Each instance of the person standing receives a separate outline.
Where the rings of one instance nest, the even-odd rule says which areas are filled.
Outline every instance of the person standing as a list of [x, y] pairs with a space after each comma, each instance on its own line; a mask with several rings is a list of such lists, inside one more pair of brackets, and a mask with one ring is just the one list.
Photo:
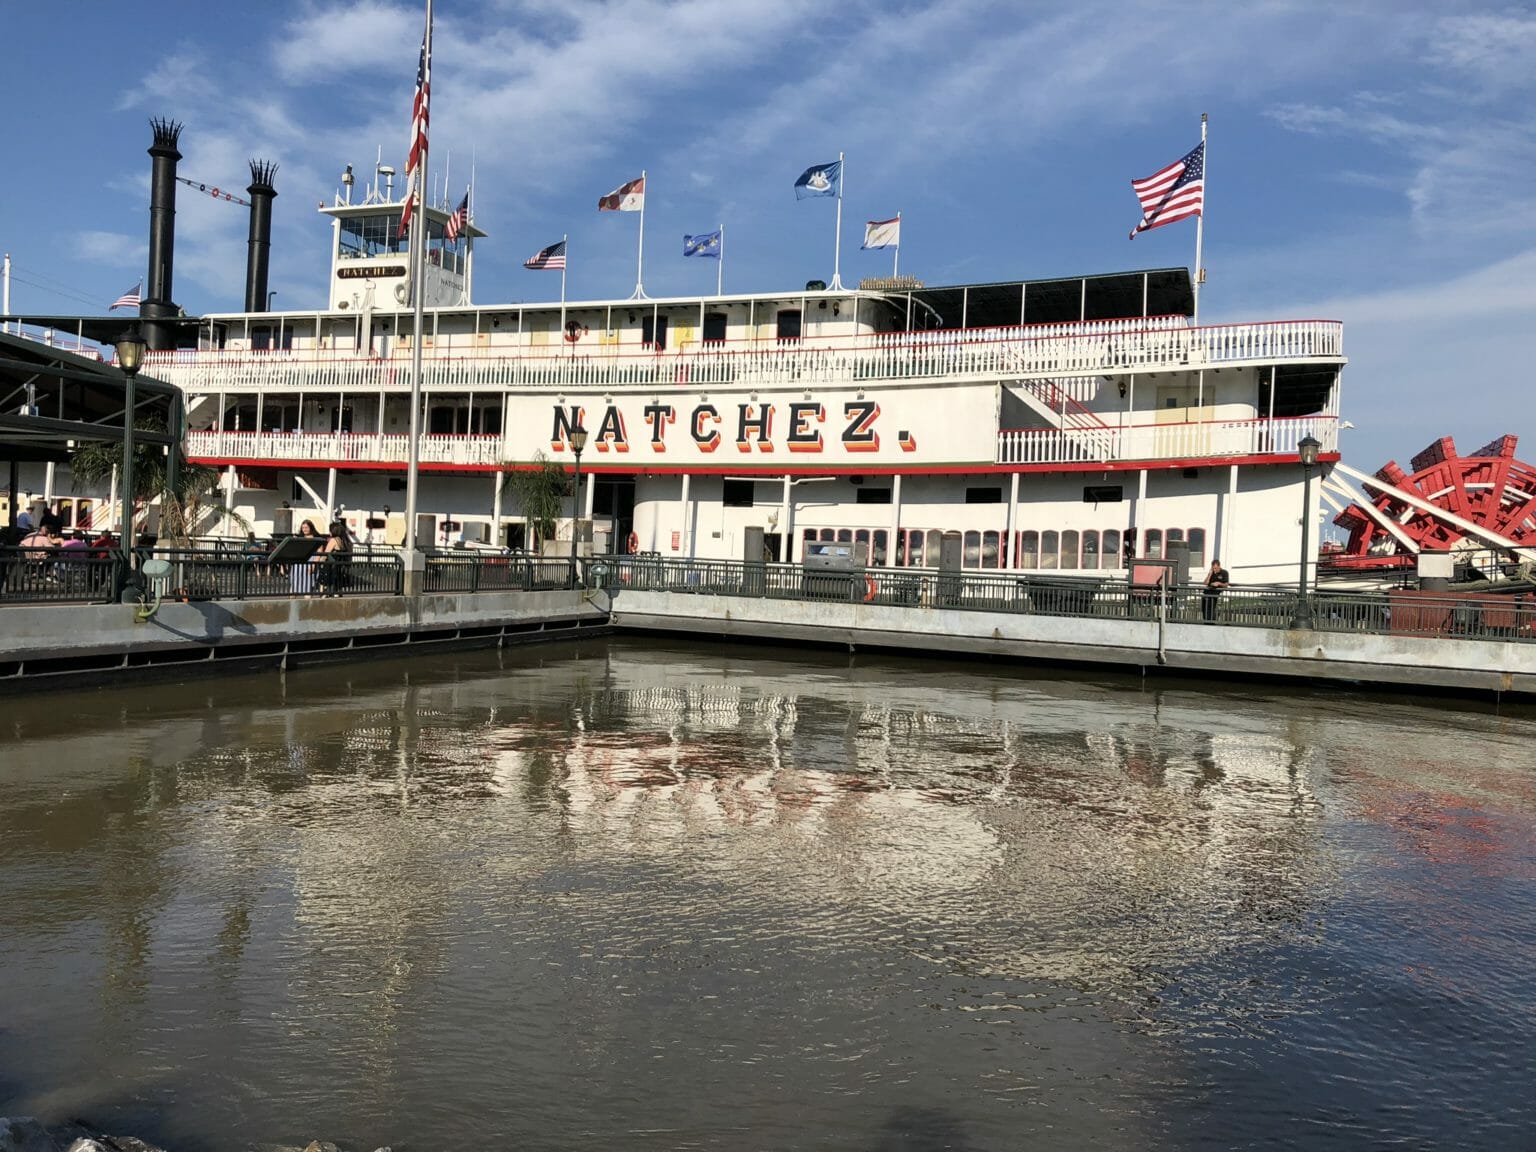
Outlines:
[[[313, 593], [315, 566], [310, 560], [290, 564], [289, 574], [291, 591], [295, 595], [308, 595]], [[313, 522], [307, 519], [301, 523], [298, 535], [306, 539], [316, 539], [318, 534]]]
[[1227, 570], [1222, 567], [1219, 559], [1213, 559], [1205, 580], [1202, 602], [1202, 618], [1204, 622], [1215, 622], [1217, 613], [1218, 601], [1222, 591], [1228, 587], [1230, 578]]

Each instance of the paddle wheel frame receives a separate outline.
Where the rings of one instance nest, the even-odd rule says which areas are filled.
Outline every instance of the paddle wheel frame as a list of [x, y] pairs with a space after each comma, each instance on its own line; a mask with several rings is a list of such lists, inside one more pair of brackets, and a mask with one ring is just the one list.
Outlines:
[[[1374, 474], [1376, 478], [1448, 514], [1526, 547], [1536, 546], [1536, 468], [1517, 459], [1518, 436], [1504, 435], [1466, 456], [1458, 454], [1452, 437], [1441, 437], [1411, 459], [1411, 476], [1392, 460]], [[1486, 547], [1484, 540], [1448, 518], [1415, 506], [1395, 492], [1369, 490], [1375, 517], [1353, 502], [1335, 517], [1334, 524], [1350, 532], [1346, 545], [1328, 558], [1335, 567], [1349, 569], [1393, 569], [1411, 565], [1416, 550], [1455, 550], [1469, 546]], [[1391, 531], [1379, 521], [1389, 520], [1399, 531]]]

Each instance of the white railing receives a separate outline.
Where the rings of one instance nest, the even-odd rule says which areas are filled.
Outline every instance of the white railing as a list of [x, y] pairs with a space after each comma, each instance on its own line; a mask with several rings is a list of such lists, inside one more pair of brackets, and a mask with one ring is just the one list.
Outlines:
[[1297, 456], [1299, 441], [1310, 434], [1320, 441], [1324, 454], [1337, 451], [1338, 418], [1330, 415], [1296, 418], [1197, 422], [1094, 428], [1004, 430], [999, 433], [997, 464], [1049, 464], [1152, 460], [1191, 460], [1259, 456]]
[[[741, 386], [757, 387], [868, 384], [883, 381], [997, 379], [1155, 370], [1342, 358], [1342, 325], [1334, 321], [1304, 320], [1191, 328], [1135, 321], [875, 335], [805, 346], [797, 342], [739, 342], [750, 346], [638, 353], [623, 345], [581, 354], [543, 347], [444, 355], [439, 348], [425, 349], [422, 386], [428, 390]], [[194, 393], [241, 391], [403, 391], [411, 385], [408, 347], [387, 358], [355, 353], [301, 351], [149, 353], [146, 372]]]
[[[263, 432], [194, 432], [187, 435], [186, 452], [192, 460], [284, 462], [310, 462], [328, 464], [407, 463], [409, 439], [405, 434], [387, 434]], [[494, 466], [503, 459], [503, 438], [498, 435], [423, 435], [418, 459], [425, 464], [444, 464], [460, 466]]]

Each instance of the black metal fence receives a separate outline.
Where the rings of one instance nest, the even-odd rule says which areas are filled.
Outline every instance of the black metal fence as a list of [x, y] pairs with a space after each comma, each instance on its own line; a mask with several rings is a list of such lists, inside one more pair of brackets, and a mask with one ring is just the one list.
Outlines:
[[1199, 585], [1141, 587], [1106, 578], [896, 569], [836, 570], [803, 568], [793, 565], [615, 556], [593, 562], [587, 578], [620, 593], [626, 589], [679, 593], [1115, 619], [1126, 619], [1284, 629], [1305, 623], [1298, 610], [1310, 609], [1311, 627], [1320, 631], [1531, 641], [1536, 640], [1536, 593], [1472, 597], [1413, 592], [1323, 592], [1310, 595], [1302, 605], [1294, 589], [1234, 586], [1215, 596]]
[[520, 554], [492, 554], [449, 552], [427, 553], [424, 589], [429, 592], [531, 591], [570, 588], [578, 582], [577, 568], [570, 558], [554, 558]]

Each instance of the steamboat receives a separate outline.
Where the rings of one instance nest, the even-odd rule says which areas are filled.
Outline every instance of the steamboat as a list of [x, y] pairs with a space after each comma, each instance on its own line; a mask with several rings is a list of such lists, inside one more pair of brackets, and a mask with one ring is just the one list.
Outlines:
[[[1304, 442], [1323, 466], [1337, 461], [1343, 325], [1322, 318], [1197, 325], [1193, 277], [1183, 267], [941, 286], [901, 277], [706, 296], [480, 304], [472, 292], [476, 248], [488, 235], [442, 206], [427, 206], [424, 271], [417, 543], [424, 546], [653, 552], [669, 558], [803, 560], [816, 544], [845, 544], [869, 567], [936, 566], [943, 535], [958, 532], [964, 568], [1092, 573], [1126, 570], [1134, 559], [1181, 556], [1196, 571], [1218, 556], [1237, 582], [1293, 580], [1304, 518], [1317, 523], [1321, 485], [1305, 486]], [[345, 521], [359, 540], [386, 547], [404, 542], [413, 353], [410, 273], [399, 222], [405, 206], [377, 176], [355, 196], [349, 179], [319, 214], [328, 222], [329, 294], [306, 309], [268, 309], [267, 274], [273, 170], [252, 162], [250, 252], [244, 310], [184, 318], [172, 301], [172, 245], [179, 125], [154, 124], [150, 270], [140, 318], [149, 342], [142, 375], [174, 385], [184, 398], [186, 458], [220, 470], [204, 531], [281, 536], [304, 519]], [[582, 476], [552, 543], [540, 541], [506, 479], [549, 460]], [[46, 479], [29, 467], [23, 489], [79, 502], [62, 466]], [[108, 342], [123, 320], [35, 319]]]

